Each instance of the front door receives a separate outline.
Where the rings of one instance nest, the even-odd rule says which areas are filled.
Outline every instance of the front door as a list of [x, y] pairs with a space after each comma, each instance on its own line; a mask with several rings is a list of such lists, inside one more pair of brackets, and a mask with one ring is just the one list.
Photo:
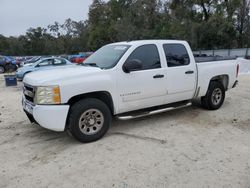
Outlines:
[[159, 105], [163, 103], [164, 97], [166, 97], [167, 92], [166, 91], [166, 74], [164, 73], [164, 69], [162, 69], [161, 63], [157, 46], [153, 44], [144, 45], [139, 47], [134, 50], [126, 61], [137, 60], [141, 61], [143, 66], [142, 66], [141, 70], [134, 71], [129, 73], [125, 73], [122, 69], [117, 79], [119, 95], [117, 98], [119, 99], [119, 113], [136, 110], [138, 109], [150, 107]]

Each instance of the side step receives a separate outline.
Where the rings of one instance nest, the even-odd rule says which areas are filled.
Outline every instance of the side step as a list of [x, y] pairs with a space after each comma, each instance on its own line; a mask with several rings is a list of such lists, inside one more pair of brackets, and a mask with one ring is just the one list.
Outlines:
[[165, 112], [186, 107], [193, 105], [191, 104], [193, 103], [189, 102], [184, 104], [183, 103], [177, 106], [175, 103], [173, 106], [171, 106], [163, 108], [149, 110], [141, 111], [130, 112], [128, 113], [122, 114], [115, 116], [118, 118], [116, 119], [123, 120], [127, 120], [134, 119], [138, 118], [152, 115]]

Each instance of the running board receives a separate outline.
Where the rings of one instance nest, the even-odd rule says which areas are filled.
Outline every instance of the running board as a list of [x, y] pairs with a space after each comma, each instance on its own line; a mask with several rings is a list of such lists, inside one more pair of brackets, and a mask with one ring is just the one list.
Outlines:
[[193, 104], [191, 102], [187, 103], [187, 104], [174, 107], [169, 107], [161, 109], [149, 111], [142, 112], [141, 114], [135, 115], [121, 115], [115, 116], [118, 118], [116, 119], [123, 120], [129, 120], [138, 118], [147, 116], [151, 116], [152, 115], [161, 113], [174, 110], [177, 109], [183, 108], [186, 107], [190, 106]]

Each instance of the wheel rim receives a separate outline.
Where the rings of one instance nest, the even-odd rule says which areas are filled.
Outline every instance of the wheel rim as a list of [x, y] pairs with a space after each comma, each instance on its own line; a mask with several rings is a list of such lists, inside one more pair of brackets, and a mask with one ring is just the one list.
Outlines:
[[86, 111], [81, 115], [81, 116], [79, 120], [79, 127], [82, 133], [87, 135], [91, 135], [95, 134], [100, 131], [103, 126], [104, 121], [104, 117], [102, 112], [96, 109], [90, 109]]
[[222, 90], [220, 88], [216, 88], [213, 92], [212, 95], [212, 102], [214, 105], [218, 105], [221, 101], [222, 99]]

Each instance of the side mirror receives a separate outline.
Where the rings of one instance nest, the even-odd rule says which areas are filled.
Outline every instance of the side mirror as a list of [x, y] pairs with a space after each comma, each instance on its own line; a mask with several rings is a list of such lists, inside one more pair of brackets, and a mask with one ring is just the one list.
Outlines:
[[136, 59], [131, 59], [133, 60], [127, 61], [125, 62], [123, 66], [123, 70], [125, 73], [129, 73], [133, 71], [141, 70], [142, 68], [142, 62], [140, 60]]

